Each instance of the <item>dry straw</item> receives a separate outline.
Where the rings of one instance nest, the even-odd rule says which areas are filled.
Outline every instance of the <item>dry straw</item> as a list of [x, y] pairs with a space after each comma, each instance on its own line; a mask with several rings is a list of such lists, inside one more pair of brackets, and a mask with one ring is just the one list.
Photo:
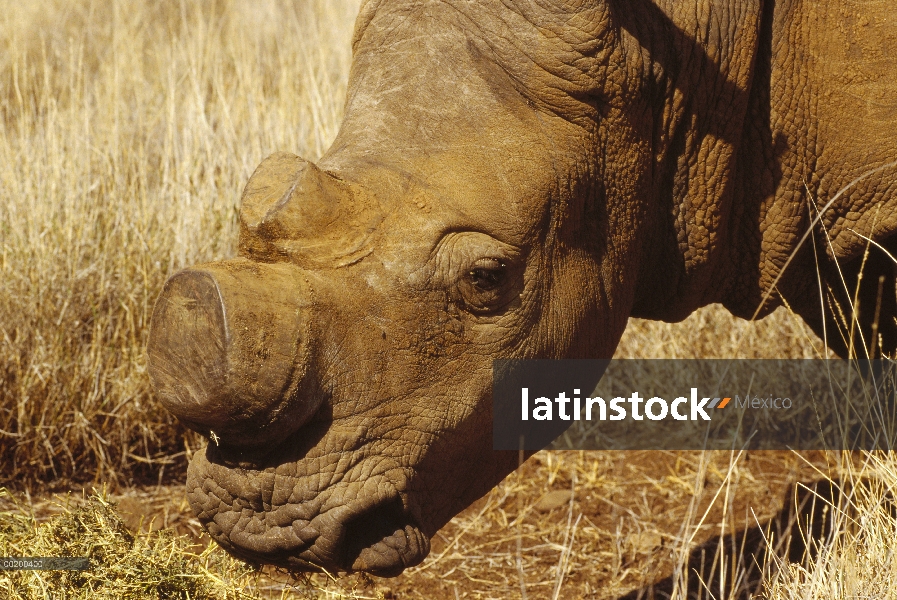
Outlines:
[[[104, 600], [119, 600], [123, 598], [177, 598], [200, 600], [250, 600], [255, 597], [245, 592], [254, 579], [251, 569], [212, 546], [199, 554], [188, 538], [165, 531], [135, 534], [128, 530], [103, 493], [95, 493], [83, 502], [61, 506], [62, 512], [39, 524], [22, 506], [12, 512], [0, 513], [0, 557], [87, 557], [90, 565], [87, 570], [36, 570], [0, 571], [0, 593], [11, 600], [35, 600], [53, 598]], [[8, 494], [0, 487], [0, 499], [8, 499]]]
[[242, 2], [235, 0], [191, 2], [37, 0], [7, 3], [0, 18], [0, 481], [17, 484], [70, 478], [127, 481], [184, 472], [185, 433], [151, 396], [145, 365], [145, 342], [152, 305], [166, 276], [184, 266], [234, 254], [235, 220], [240, 191], [254, 168], [267, 154], [283, 148], [315, 159], [329, 143], [338, 125], [350, 57], [349, 38], [358, 3], [321, 0]]

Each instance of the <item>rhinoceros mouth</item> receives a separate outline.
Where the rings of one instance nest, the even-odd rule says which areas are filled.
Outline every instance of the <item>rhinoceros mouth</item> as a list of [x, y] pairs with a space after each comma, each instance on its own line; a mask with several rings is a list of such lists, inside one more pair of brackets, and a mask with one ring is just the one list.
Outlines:
[[213, 538], [231, 553], [252, 562], [275, 564], [289, 569], [305, 571], [323, 569], [333, 572], [363, 571], [380, 576], [393, 576], [421, 562], [429, 552], [429, 539], [405, 506], [393, 482], [382, 472], [353, 483], [346, 478], [313, 492], [315, 476], [300, 476], [278, 473], [276, 467], [259, 470], [228, 466], [212, 447], [195, 454], [188, 470], [188, 498], [195, 513]]
[[381, 576], [396, 576], [405, 569], [419, 564], [429, 554], [429, 539], [404, 510], [400, 500], [396, 497], [360, 514], [347, 522], [344, 531], [344, 563], [349, 568], [345, 570], [362, 571]]

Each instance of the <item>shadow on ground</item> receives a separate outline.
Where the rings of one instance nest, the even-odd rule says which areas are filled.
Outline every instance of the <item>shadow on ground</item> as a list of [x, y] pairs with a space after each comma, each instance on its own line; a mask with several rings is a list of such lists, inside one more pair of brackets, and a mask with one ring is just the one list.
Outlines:
[[633, 590], [619, 600], [666, 600], [674, 596], [678, 598], [734, 598], [747, 600], [761, 592], [761, 579], [767, 566], [768, 544], [772, 544], [771, 553], [792, 563], [808, 563], [813, 561], [820, 546], [829, 541], [834, 530], [832, 508], [842, 506], [844, 493], [837, 481], [824, 480], [811, 483], [795, 483], [786, 494], [782, 510], [773, 518], [762, 525], [709, 540], [696, 547], [689, 556], [687, 574], [675, 574], [642, 588]]

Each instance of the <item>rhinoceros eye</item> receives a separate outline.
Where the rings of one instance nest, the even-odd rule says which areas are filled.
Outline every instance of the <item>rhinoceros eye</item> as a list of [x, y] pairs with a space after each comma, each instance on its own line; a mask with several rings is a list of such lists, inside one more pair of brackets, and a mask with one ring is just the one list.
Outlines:
[[501, 286], [505, 278], [506, 266], [504, 263], [497, 259], [488, 258], [479, 260], [470, 270], [467, 275], [473, 286], [479, 290], [484, 292], [493, 290]]
[[465, 307], [475, 312], [487, 312], [496, 310], [506, 304], [508, 288], [509, 270], [508, 265], [502, 260], [495, 258], [481, 258], [475, 262], [464, 271], [459, 287], [462, 299]]
[[452, 305], [479, 318], [504, 315], [522, 302], [526, 264], [526, 256], [523, 249], [499, 240], [488, 234], [476, 231], [451, 231], [439, 239], [432, 251], [431, 267], [421, 271], [420, 283], [422, 287], [444, 291]]

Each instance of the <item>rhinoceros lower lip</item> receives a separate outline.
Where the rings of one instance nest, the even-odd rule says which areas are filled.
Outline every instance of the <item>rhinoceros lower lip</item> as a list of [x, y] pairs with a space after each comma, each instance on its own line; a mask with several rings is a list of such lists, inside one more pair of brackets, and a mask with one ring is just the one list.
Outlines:
[[[382, 474], [367, 477], [360, 487], [348, 487], [339, 483], [301, 497], [292, 495], [318, 476], [313, 474], [302, 476], [275, 474], [276, 468], [262, 470], [235, 468], [222, 461], [217, 448], [209, 447], [195, 455], [188, 470], [188, 497], [195, 512], [214, 539], [234, 554], [254, 562], [270, 563], [296, 570], [363, 571], [382, 576], [397, 575], [405, 569], [420, 563], [429, 553], [429, 540], [407, 509], [392, 482]], [[295, 499], [292, 503], [271, 504], [271, 499], [286, 494]]]
[[226, 539], [218, 539], [234, 553], [250, 560], [281, 565], [289, 569], [305, 571], [325, 569], [332, 572], [351, 572], [362, 571], [378, 576], [389, 577], [399, 575], [404, 569], [420, 564], [429, 553], [429, 539], [402, 508], [399, 499], [395, 498], [362, 512], [333, 529], [317, 532], [315, 521], [301, 527], [304, 532], [310, 533], [305, 544], [295, 547], [291, 551], [283, 548], [271, 553], [253, 551], [252, 547], [259, 548], [259, 538], [245, 546], [241, 543], [248, 540], [242, 535], [233, 535]]
[[[312, 530], [312, 534], [306, 544], [296, 547], [291, 551], [283, 549], [272, 553], [254, 551], [242, 545], [243, 536], [236, 535], [227, 539], [217, 539], [230, 551], [249, 560], [280, 565], [289, 569], [301, 571], [316, 571], [323, 569], [332, 572], [351, 572], [362, 571], [382, 577], [396, 576], [404, 570], [422, 562], [429, 553], [429, 539], [407, 515], [399, 510], [399, 502], [395, 501], [384, 504], [362, 514], [346, 523], [340, 532], [314, 532], [314, 523], [302, 528], [306, 531]], [[259, 545], [250, 543], [250, 547]]]

